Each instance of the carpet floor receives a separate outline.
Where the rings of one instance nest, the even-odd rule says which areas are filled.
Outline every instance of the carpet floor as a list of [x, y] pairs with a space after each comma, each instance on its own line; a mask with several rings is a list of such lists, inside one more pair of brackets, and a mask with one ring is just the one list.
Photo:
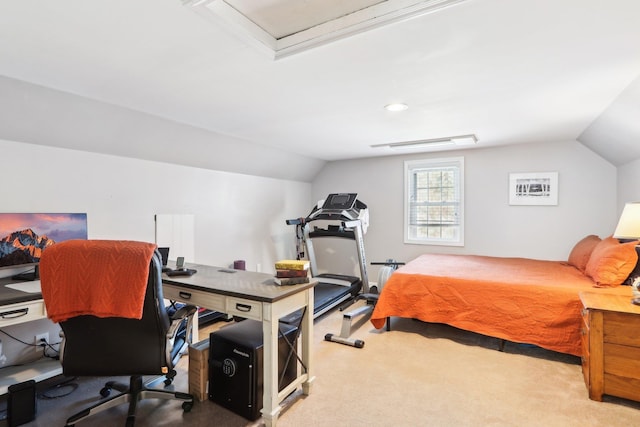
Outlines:
[[[503, 351], [498, 351], [499, 340], [439, 324], [430, 324], [408, 319], [392, 319], [392, 331], [375, 330], [369, 322], [363, 322], [351, 336], [365, 340], [365, 348], [359, 349], [324, 341], [327, 332], [339, 333], [343, 314], [337, 311], [316, 320], [314, 331], [315, 378], [309, 397], [295, 391], [284, 403], [277, 425], [284, 427], [313, 426], [383, 427], [414, 426], [543, 426], [547, 427], [624, 426], [640, 425], [640, 403], [611, 397], [599, 402], [589, 400], [583, 379], [579, 358], [544, 350], [535, 346], [507, 343]], [[261, 419], [250, 421], [210, 401], [196, 402], [191, 412], [183, 413], [179, 402], [152, 400], [139, 402], [136, 426], [201, 426], [250, 427], [262, 425]], [[37, 418], [26, 427], [64, 426], [67, 418], [76, 412], [100, 400], [99, 391], [106, 378], [83, 378], [39, 392]], [[108, 410], [76, 425], [96, 427], [125, 425], [126, 404]], [[187, 391], [187, 357], [183, 357], [178, 367], [178, 376], [170, 388]], [[226, 326], [224, 322], [201, 329], [201, 338], [205, 338], [211, 330]]]

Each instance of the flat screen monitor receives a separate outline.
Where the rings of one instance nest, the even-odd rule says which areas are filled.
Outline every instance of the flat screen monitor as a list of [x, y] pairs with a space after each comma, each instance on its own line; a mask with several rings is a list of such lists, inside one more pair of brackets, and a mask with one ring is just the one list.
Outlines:
[[26, 266], [38, 264], [43, 250], [58, 242], [73, 239], [88, 239], [87, 213], [0, 213], [0, 268], [9, 268]]

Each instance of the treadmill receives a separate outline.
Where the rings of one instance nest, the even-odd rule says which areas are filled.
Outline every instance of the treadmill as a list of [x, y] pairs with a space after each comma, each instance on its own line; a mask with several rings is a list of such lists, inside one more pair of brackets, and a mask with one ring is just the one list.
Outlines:
[[[315, 206], [306, 218], [302, 218], [287, 220], [287, 224], [296, 226], [296, 234], [298, 241], [298, 259], [304, 259], [306, 250], [306, 257], [310, 263], [310, 272], [313, 280], [317, 280], [318, 284], [314, 288], [314, 319], [339, 305], [349, 305], [360, 292], [369, 293], [369, 284], [367, 275], [363, 236], [368, 216], [368, 209], [366, 205], [357, 199], [357, 193], [333, 193], [328, 195], [322, 206]], [[324, 273], [319, 273], [315, 250], [313, 242], [320, 239], [345, 239], [353, 242], [356, 248], [360, 277], [342, 274]], [[301, 313], [294, 313], [280, 320], [286, 323], [293, 322]], [[323, 224], [318, 226], [313, 223], [320, 220]]]

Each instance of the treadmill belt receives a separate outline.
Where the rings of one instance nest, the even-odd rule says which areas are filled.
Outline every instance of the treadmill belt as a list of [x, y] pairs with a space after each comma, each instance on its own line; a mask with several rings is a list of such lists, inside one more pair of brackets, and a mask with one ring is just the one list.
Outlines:
[[350, 295], [352, 290], [351, 287], [327, 283], [319, 282], [314, 288], [314, 314], [319, 312], [328, 307], [334, 302], [339, 300], [345, 296]]
[[[319, 282], [314, 288], [314, 319], [318, 313], [321, 313], [338, 305], [350, 296], [355, 296], [360, 290], [362, 286], [361, 279], [348, 276], [328, 275], [324, 276], [333, 279], [337, 279], [345, 281], [345, 285], [340, 285], [332, 283], [328, 283], [322, 282], [323, 275], [318, 276]], [[301, 315], [301, 309], [288, 315], [280, 319], [281, 323], [296, 324]]]

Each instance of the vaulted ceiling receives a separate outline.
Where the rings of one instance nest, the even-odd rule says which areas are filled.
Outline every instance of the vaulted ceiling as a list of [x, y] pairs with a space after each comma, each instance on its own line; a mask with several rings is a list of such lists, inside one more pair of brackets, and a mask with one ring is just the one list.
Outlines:
[[[42, 101], [34, 87], [87, 100], [96, 110], [126, 111], [174, 124], [176, 145], [182, 152], [182, 163], [198, 165], [205, 145], [216, 145], [221, 138], [231, 145], [253, 146], [322, 161], [398, 154], [386, 148], [371, 148], [375, 145], [474, 134], [478, 139], [477, 148], [510, 144], [579, 140], [616, 165], [640, 157], [640, 24], [640, 2], [633, 0], [466, 0], [462, 1], [360, 0], [348, 1], [250, 0], [60, 0], [56, 1], [22, 0], [0, 2], [0, 75], [15, 97], [0, 99], [0, 110], [12, 119], [0, 120], [0, 138], [54, 145], [74, 137], [50, 122], [67, 120], [74, 109], [37, 108]], [[277, 41], [316, 24], [308, 18], [319, 18], [325, 26], [367, 15], [376, 25], [361, 24], [341, 40], [328, 37], [306, 49], [276, 58], [262, 48], [255, 32], [268, 34]], [[102, 152], [135, 150], [137, 157], [154, 146], [140, 137], [141, 147], [119, 146], [112, 141], [125, 133], [126, 129], [109, 130], [95, 117], [95, 139], [88, 133], [72, 147]], [[12, 114], [25, 118], [33, 128], [49, 114], [47, 135], [30, 135], [28, 127], [16, 128]], [[178, 135], [186, 128], [199, 132], [197, 145]], [[410, 107], [402, 112], [388, 112], [382, 107], [398, 101]], [[385, 13], [394, 18], [384, 25], [378, 20]], [[447, 7], [421, 10], [422, 3]], [[205, 16], [205, 7], [221, 12]], [[418, 12], [401, 16], [404, 9]]]

